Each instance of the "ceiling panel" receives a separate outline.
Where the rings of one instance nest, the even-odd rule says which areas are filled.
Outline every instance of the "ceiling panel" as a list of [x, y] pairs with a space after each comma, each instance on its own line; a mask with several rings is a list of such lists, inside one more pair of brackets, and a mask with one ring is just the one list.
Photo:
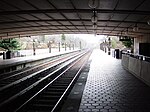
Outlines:
[[100, 1], [99, 6], [99, 8], [102, 9], [112, 9], [113, 10], [114, 9], [116, 5], [118, 0], [100, 0], [99, 3]]
[[121, 27], [127, 27], [127, 28], [132, 25], [135, 25], [131, 23], [126, 23], [122, 22], [122, 23], [118, 25]]
[[122, 30], [120, 31], [124, 30], [124, 28], [118, 27], [114, 29], [117, 30]]
[[56, 8], [63, 9], [72, 9], [73, 8], [70, 2], [70, 0], [49, 0], [49, 2], [51, 2]]
[[121, 22], [110, 22], [106, 25], [113, 26], [114, 26], [114, 27], [119, 25]]
[[121, 21], [125, 19], [128, 15], [129, 14], [114, 14], [112, 18], [110, 19], [113, 20], [117, 20]]
[[[22, 31], [24, 34], [29, 32], [27, 32], [22, 29], [29, 27], [29, 29], [33, 28], [34, 29], [38, 29], [36, 28], [42, 29], [42, 32], [47, 31], [47, 29], [53, 29], [53, 33], [65, 32], [70, 33], [91, 33], [93, 29], [92, 27], [93, 25], [91, 18], [93, 14], [94, 9], [91, 9], [88, 5], [88, 1], [90, 0], [1, 0], [0, 3], [0, 33], [4, 32], [15, 31], [18, 33], [20, 33], [16, 31]], [[132, 32], [133, 25], [137, 24], [140, 30], [139, 34], [145, 34], [145, 32], [149, 32], [150, 27], [147, 23], [148, 20], [150, 20], [150, 0], [99, 0], [99, 2], [98, 6], [95, 10], [97, 11], [98, 20], [97, 24], [98, 26], [97, 30], [102, 31], [106, 30], [110, 30], [109, 32], [104, 32], [109, 34], [111, 30], [112, 31], [113, 34], [120, 31], [121, 30], [129, 28]], [[56, 31], [58, 28], [59, 32]]]
[[58, 26], [58, 28], [62, 29], [66, 29], [66, 27], [64, 26]]
[[81, 0], [83, 1], [79, 0], [72, 0], [73, 3], [77, 9], [88, 9], [89, 8], [88, 4], [88, 0]]
[[99, 22], [99, 20], [97, 24], [100, 26], [104, 26], [108, 23], [106, 22]]
[[18, 10], [18, 9], [12, 6], [11, 6], [4, 2], [0, 1], [0, 9], [7, 11], [14, 11]]
[[11, 25], [10, 24], [6, 24], [4, 25], [0, 25], [0, 28], [1, 32], [0, 33], [2, 33], [2, 31], [6, 28], [11, 28]]
[[66, 18], [59, 13], [48, 13], [49, 16], [55, 19], [64, 19]]
[[29, 0], [27, 1], [36, 7], [36, 8], [41, 9], [54, 9], [52, 5], [47, 1], [49, 0], [42, 0], [42, 3], [41, 0]]
[[62, 13], [69, 19], [79, 19], [78, 15], [75, 13]]
[[140, 15], [133, 14], [129, 15], [126, 19], [128, 21], [138, 21], [145, 17], [145, 15]]
[[145, 28], [150, 29], [150, 25], [146, 24], [138, 24], [136, 25], [140, 28]]
[[77, 29], [73, 26], [67, 26], [68, 29]]
[[[30, 26], [39, 26], [39, 24], [35, 22], [24, 22]], [[20, 22], [20, 24], [21, 24], [21, 23]]]
[[145, 0], [145, 2], [138, 8], [136, 9], [139, 10], [146, 11], [150, 11], [150, 1], [149, 0]]
[[38, 20], [38, 18], [28, 14], [19, 14], [19, 16], [28, 20]]
[[65, 21], [61, 22], [63, 21], [59, 22], [63, 25], [73, 25], [71, 23], [67, 21]]
[[62, 24], [56, 21], [49, 21], [51, 22], [47, 22], [50, 23], [52, 25], [60, 25]]
[[[22, 21], [27, 20], [23, 18], [16, 15], [5, 15], [5, 18], [9, 18], [9, 19], [17, 21]], [[7, 20], [8, 19], [6, 19], [6, 20]]]
[[82, 22], [83, 21], [73, 21], [72, 23], [75, 25], [83, 25]]
[[6, 21], [4, 22], [8, 21], [12, 21], [14, 20], [5, 16], [0, 16], [0, 20], [2, 21]]
[[46, 20], [44, 19], [48, 20], [46, 19], [51, 19], [51, 18], [44, 14], [31, 14], [38, 18], [42, 20]]
[[106, 27], [98, 27], [97, 30], [101, 30], [105, 28]]
[[81, 19], [91, 19], [92, 15], [93, 15], [92, 12], [90, 13], [79, 13], [81, 17]]
[[113, 30], [114, 28], [109, 27], [105, 27], [105, 30]]
[[83, 26], [77, 26], [77, 28], [81, 30], [81, 29], [85, 29], [85, 27]]
[[14, 7], [18, 9], [25, 10], [34, 10], [35, 8], [31, 6], [31, 5], [26, 2], [24, 1], [26, 0], [3, 0], [4, 2], [8, 4], [8, 6], [10, 6]]
[[143, 0], [120, 0], [118, 5], [116, 9], [123, 10], [133, 10], [143, 2]]
[[49, 27], [52, 29], [59, 29], [57, 27], [51, 26]]
[[93, 30], [93, 26], [86, 26], [87, 29], [89, 29]]
[[92, 27], [93, 23], [90, 21], [84, 21], [83, 23], [86, 25], [91, 25]]
[[113, 14], [109, 13], [98, 13], [97, 16], [98, 14], [98, 19], [101, 20], [108, 20], [111, 16]]
[[23, 25], [16, 24], [14, 23], [15, 24], [10, 24], [0, 25], [0, 28], [13, 28], [15, 25], [15, 27], [19, 27]]
[[29, 29], [35, 30], [38, 30], [40, 28], [36, 27], [33, 27]]
[[45, 25], [46, 26], [47, 25], [51, 25], [49, 23], [45, 22], [35, 22], [37, 23], [44, 26]]

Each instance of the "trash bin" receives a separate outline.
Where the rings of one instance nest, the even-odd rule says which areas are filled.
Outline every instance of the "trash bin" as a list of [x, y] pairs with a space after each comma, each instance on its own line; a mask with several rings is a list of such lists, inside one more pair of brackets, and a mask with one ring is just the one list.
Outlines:
[[6, 59], [11, 59], [11, 51], [7, 51], [6, 54]]
[[123, 51], [121, 49], [120, 54], [120, 59], [122, 59], [122, 55]]
[[115, 49], [115, 56], [118, 60], [120, 57], [120, 50], [119, 49]]
[[7, 53], [3, 52], [3, 59], [6, 59], [6, 54]]

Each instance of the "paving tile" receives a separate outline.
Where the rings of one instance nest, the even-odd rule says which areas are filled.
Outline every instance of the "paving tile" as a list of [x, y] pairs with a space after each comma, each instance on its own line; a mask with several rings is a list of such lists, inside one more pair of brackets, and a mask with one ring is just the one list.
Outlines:
[[92, 112], [99, 112], [101, 110], [97, 109], [92, 109]]
[[[92, 59], [91, 66], [90, 64], [90, 69], [86, 69], [90, 71], [89, 72], [85, 88], [83, 93], [81, 102], [79, 110], [79, 112], [85, 112], [90, 110], [87, 109], [91, 109], [90, 111], [93, 112], [150, 112], [150, 87], [149, 87], [142, 82], [136, 78], [131, 74], [122, 68], [121, 61], [121, 60], [114, 59], [113, 57], [109, 56], [101, 51], [99, 50], [94, 50], [90, 58]], [[83, 104], [85, 107], [85, 105], [89, 108], [83, 108]]]

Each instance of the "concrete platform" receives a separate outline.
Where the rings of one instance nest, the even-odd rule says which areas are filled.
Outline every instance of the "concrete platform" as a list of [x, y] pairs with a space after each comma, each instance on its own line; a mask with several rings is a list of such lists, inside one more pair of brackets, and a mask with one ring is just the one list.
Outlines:
[[[34, 56], [20, 57], [9, 59], [4, 60], [0, 60], [0, 69], [7, 68], [5, 67], [13, 66], [17, 65], [31, 62], [43, 59], [49, 58], [54, 56], [59, 55], [66, 53], [73, 52], [73, 50], [72, 51], [67, 51], [57, 52], [45, 54], [36, 55]], [[78, 51], [76, 50], [74, 50], [74, 51]]]
[[121, 60], [114, 59], [113, 57], [109, 56], [103, 52], [99, 50], [94, 50], [91, 56], [92, 61], [90, 67], [87, 80], [80, 105], [79, 110], [77, 111], [82, 112], [150, 112], [150, 87], [145, 84], [138, 79], [134, 76], [125, 70], [123, 68], [121, 64]]

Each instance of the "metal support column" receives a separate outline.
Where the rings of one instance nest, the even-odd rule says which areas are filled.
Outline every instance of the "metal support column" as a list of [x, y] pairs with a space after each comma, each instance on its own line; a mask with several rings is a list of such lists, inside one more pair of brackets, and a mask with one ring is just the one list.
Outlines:
[[58, 44], [59, 50], [60, 53], [60, 41]]

